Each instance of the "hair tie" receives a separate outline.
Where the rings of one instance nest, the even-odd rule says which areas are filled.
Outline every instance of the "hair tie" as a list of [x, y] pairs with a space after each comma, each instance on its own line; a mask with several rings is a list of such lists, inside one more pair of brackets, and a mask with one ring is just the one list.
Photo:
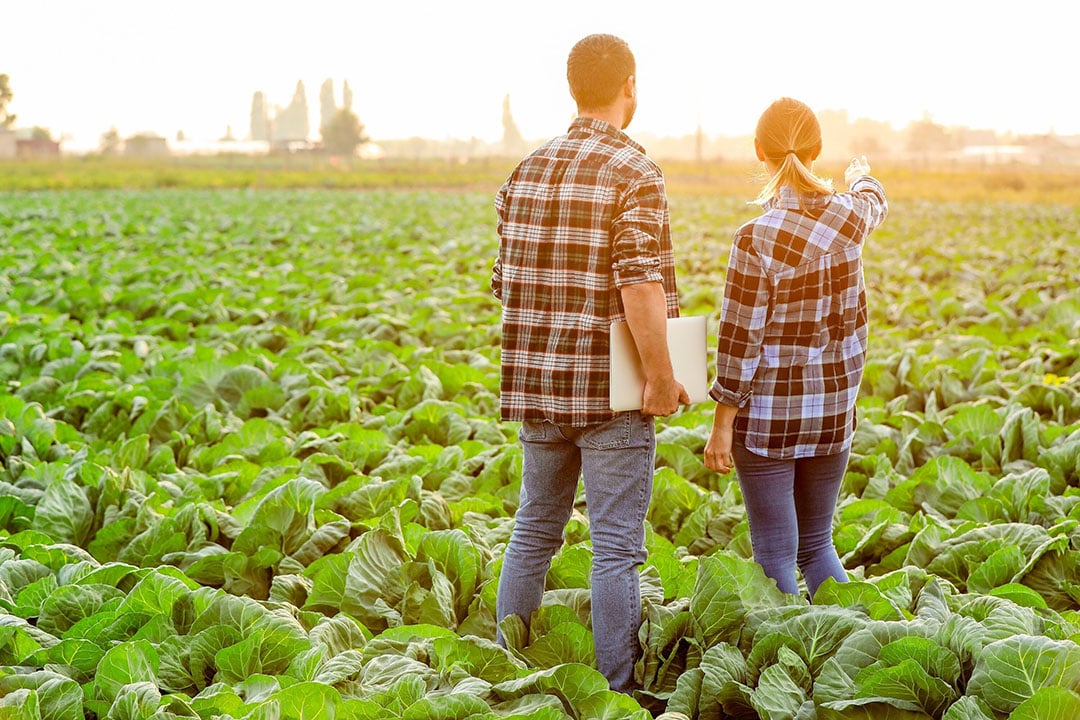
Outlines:
[[785, 155], [790, 154], [796, 154], [797, 156], [797, 151], [794, 149], [788, 149], [785, 151]]

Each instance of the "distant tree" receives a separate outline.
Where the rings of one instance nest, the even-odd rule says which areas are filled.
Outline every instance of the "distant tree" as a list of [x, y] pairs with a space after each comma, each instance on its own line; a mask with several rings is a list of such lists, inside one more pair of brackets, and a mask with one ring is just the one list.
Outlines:
[[850, 144], [850, 123], [847, 111], [824, 108], [816, 112], [819, 123], [823, 148], [819, 161], [828, 162], [829, 157], [836, 159], [844, 157]]
[[502, 119], [503, 129], [502, 147], [503, 151], [509, 155], [518, 155], [525, 149], [525, 142], [512, 116], [510, 105], [510, 97], [508, 93], [504, 98]]
[[119, 132], [115, 126], [102, 134], [99, 143], [99, 152], [103, 155], [117, 155], [120, 153], [122, 141]]
[[353, 94], [350, 86], [346, 79], [343, 84], [343, 109], [350, 111], [352, 110], [353, 98]]
[[227, 124], [225, 133], [220, 140], [222, 142], [235, 142], [236, 140], [231, 127], [231, 124]]
[[852, 155], [868, 154], [872, 163], [875, 157], [880, 161], [882, 157], [901, 149], [903, 142], [902, 134], [893, 128], [890, 123], [864, 118], [859, 118], [852, 122], [849, 134], [850, 141], [847, 146], [848, 152]]
[[13, 98], [13, 93], [10, 86], [10, 79], [8, 74], [0, 74], [0, 128], [7, 128], [14, 124], [16, 117], [7, 110], [7, 105]]
[[885, 153], [885, 149], [878, 137], [871, 135], [865, 135], [854, 138], [850, 147], [850, 153], [854, 155], [868, 154], [872, 157], [879, 157]]
[[370, 140], [364, 133], [364, 127], [355, 113], [346, 109], [340, 109], [335, 113], [330, 121], [322, 130], [322, 136], [324, 147], [331, 153], [341, 155], [353, 155], [359, 146]]
[[34, 126], [31, 131], [31, 138], [34, 140], [41, 140], [52, 141], [53, 139], [50, 129], [40, 126]]
[[310, 121], [305, 88], [303, 81], [299, 81], [290, 104], [275, 117], [272, 136], [273, 141], [307, 141], [310, 134]]
[[289, 108], [295, 108], [296, 120], [296, 135], [301, 139], [307, 140], [310, 135], [310, 122], [306, 91], [303, 82], [299, 81]]
[[337, 111], [332, 79], [327, 78], [320, 87], [320, 132], [327, 127], [334, 117]]
[[921, 120], [914, 122], [908, 127], [908, 150], [913, 153], [925, 156], [929, 155], [942, 154], [951, 149], [952, 143], [945, 127], [932, 121], [929, 117], [925, 117]]
[[250, 116], [250, 135], [252, 140], [265, 142], [270, 140], [270, 122], [268, 110], [264, 94], [260, 91], [253, 94]]

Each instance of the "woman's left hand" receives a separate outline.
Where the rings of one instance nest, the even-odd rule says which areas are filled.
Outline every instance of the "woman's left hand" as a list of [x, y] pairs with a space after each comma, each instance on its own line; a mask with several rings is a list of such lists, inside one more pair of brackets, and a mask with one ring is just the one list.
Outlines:
[[734, 468], [734, 464], [732, 452], [733, 430], [732, 426], [722, 427], [714, 426], [705, 447], [704, 460], [706, 467], [720, 473], [728, 473]]

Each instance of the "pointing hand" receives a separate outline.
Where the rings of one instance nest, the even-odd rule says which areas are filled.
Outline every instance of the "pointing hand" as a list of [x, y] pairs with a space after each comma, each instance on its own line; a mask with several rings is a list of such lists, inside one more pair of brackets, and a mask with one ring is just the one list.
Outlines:
[[845, 171], [845, 181], [849, 187], [859, 177], [870, 174], [870, 166], [867, 161], [865, 155], [852, 159]]

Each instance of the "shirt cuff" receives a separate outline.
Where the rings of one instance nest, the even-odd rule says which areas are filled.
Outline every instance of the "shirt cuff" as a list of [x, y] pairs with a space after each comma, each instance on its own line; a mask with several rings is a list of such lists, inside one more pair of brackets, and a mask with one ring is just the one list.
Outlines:
[[663, 282], [663, 276], [659, 259], [647, 261], [622, 261], [613, 266], [615, 288], [621, 288], [628, 285], [650, 282]]
[[742, 393], [734, 392], [728, 389], [717, 380], [712, 385], [708, 395], [715, 401], [722, 404], [735, 407], [742, 408], [748, 403], [753, 391]]
[[884, 189], [881, 183], [876, 179], [869, 175], [862, 175], [855, 179], [851, 184], [850, 192], [855, 192], [869, 190], [874, 192], [884, 199]]

